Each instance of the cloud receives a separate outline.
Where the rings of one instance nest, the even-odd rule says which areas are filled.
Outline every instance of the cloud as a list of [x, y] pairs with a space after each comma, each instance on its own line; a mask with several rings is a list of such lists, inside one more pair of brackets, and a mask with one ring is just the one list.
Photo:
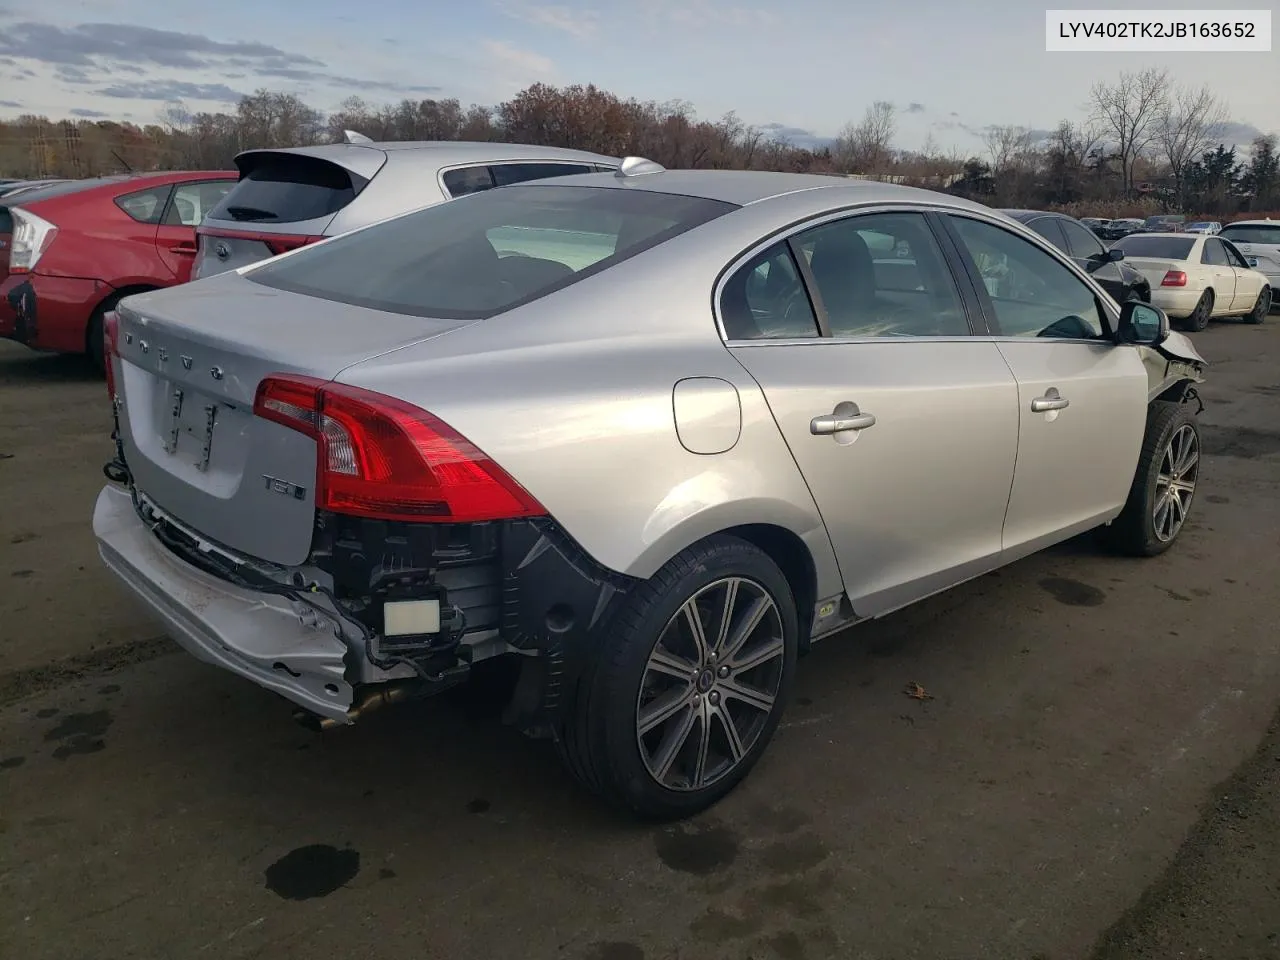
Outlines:
[[925, 106], [921, 103], [913, 101], [909, 103], [905, 109], [905, 112], [909, 114], [917, 114], [925, 112]]
[[500, 11], [509, 17], [523, 21], [534, 25], [564, 32], [580, 40], [589, 40], [596, 34], [599, 24], [598, 14], [593, 11], [578, 10], [562, 5], [543, 5], [526, 2], [500, 2], [496, 5]]
[[111, 64], [136, 68], [140, 63], [185, 70], [215, 68], [228, 58], [236, 57], [249, 61], [323, 67], [323, 62], [310, 57], [289, 53], [275, 46], [255, 41], [218, 41], [203, 35], [156, 29], [123, 23], [94, 23], [65, 28], [54, 25], [27, 21], [12, 25], [0, 34], [0, 54], [52, 64], [64, 64], [83, 67]]
[[69, 111], [70, 114], [77, 117], [92, 119], [101, 118], [106, 118], [110, 116], [108, 113], [101, 111], [84, 108], [74, 108]]
[[499, 65], [521, 75], [547, 77], [555, 73], [554, 63], [548, 58], [534, 52], [517, 48], [509, 42], [489, 39], [483, 42], [484, 51]]
[[258, 76], [283, 79], [306, 83], [317, 83], [326, 84], [364, 91], [388, 91], [422, 93], [427, 94], [440, 92], [442, 87], [430, 85], [404, 84], [393, 82], [363, 79], [301, 68], [284, 66], [260, 68], [256, 72]]
[[1229, 146], [1235, 145], [1240, 146], [1249, 145], [1256, 138], [1263, 135], [1263, 131], [1249, 123], [1233, 121], [1228, 121], [1218, 125], [1214, 135]]
[[831, 146], [834, 142], [833, 138], [819, 136], [809, 129], [796, 127], [775, 122], [759, 125], [760, 131], [770, 138], [789, 143], [793, 146], [813, 150]]
[[23, 107], [23, 104], [19, 102], [10, 100], [0, 100], [0, 108], [19, 109]]
[[231, 104], [237, 103], [245, 94], [220, 83], [199, 83], [171, 80], [162, 80], [132, 83], [120, 83], [96, 91], [102, 96], [124, 99], [136, 99], [160, 101], [187, 100], [203, 100]]
[[62, 64], [57, 67], [55, 71], [57, 78], [65, 82], [75, 84], [86, 84], [94, 81], [85, 70], [79, 67], [70, 65]]

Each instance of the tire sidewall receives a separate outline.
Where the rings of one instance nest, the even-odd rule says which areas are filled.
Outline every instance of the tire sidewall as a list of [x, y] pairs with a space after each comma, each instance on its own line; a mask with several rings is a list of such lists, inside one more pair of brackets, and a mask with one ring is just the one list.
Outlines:
[[[1169, 417], [1161, 429], [1150, 458], [1139, 467], [1146, 471], [1142, 479], [1141, 515], [1142, 531], [1150, 551], [1161, 552], [1177, 542], [1185, 528], [1186, 521], [1170, 541], [1162, 541], [1155, 535], [1153, 514], [1159, 473], [1167, 447], [1175, 432], [1188, 424], [1195, 433], [1198, 453], [1200, 449], [1200, 433], [1195, 419], [1183, 405], [1177, 405], [1177, 415]], [[1188, 511], [1194, 506], [1199, 490], [1200, 473], [1198, 468], [1196, 485]]]
[[1202, 295], [1188, 321], [1188, 325], [1192, 331], [1202, 331], [1207, 328], [1211, 317], [1215, 297], [1211, 290], [1206, 290]]
[[1249, 323], [1260, 324], [1264, 323], [1272, 309], [1274, 294], [1267, 286], [1260, 293], [1253, 309], [1248, 316]]
[[[684, 816], [707, 807], [731, 791], [751, 770], [772, 738], [789, 699], [798, 651], [798, 617], [790, 587], [784, 575], [766, 554], [742, 540], [723, 536], [710, 543], [711, 556], [703, 555], [644, 609], [634, 628], [625, 634], [612, 632], [608, 642], [616, 647], [604, 649], [595, 678], [592, 704], [598, 715], [589, 719], [598, 736], [592, 738], [604, 751], [615, 773], [615, 783], [627, 805], [642, 813], [660, 818]], [[676, 792], [659, 785], [648, 772], [641, 757], [636, 734], [636, 707], [648, 657], [667, 622], [691, 596], [708, 584], [731, 575], [754, 579], [770, 593], [780, 614], [784, 635], [783, 672], [775, 708], [755, 744], [738, 767], [713, 785], [698, 791]]]

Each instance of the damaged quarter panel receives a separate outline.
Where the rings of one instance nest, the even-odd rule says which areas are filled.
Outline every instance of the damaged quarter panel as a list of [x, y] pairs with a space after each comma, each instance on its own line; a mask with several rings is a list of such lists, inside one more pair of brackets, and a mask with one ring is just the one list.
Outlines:
[[[831, 545], [811, 495], [779, 433], [759, 387], [724, 347], [714, 324], [710, 296], [719, 270], [739, 253], [743, 211], [738, 211], [550, 296], [428, 342], [409, 346], [345, 369], [337, 380], [404, 398], [441, 418], [491, 457], [525, 487], [596, 562], [616, 572], [646, 579], [683, 548], [716, 532], [744, 524], [771, 524], [791, 532], [807, 546], [816, 565], [818, 597], [842, 592]], [[737, 390], [741, 421], [698, 430], [697, 453], [683, 446], [674, 421], [673, 400], [678, 382], [718, 378], [723, 396]], [[651, 293], [655, 269], [663, 278], [663, 296], [656, 302]]]

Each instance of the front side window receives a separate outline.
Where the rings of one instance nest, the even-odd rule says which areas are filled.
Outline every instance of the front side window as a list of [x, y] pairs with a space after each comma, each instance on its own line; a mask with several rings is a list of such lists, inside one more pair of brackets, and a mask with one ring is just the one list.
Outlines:
[[130, 217], [140, 223], [159, 224], [171, 188], [169, 184], [124, 195], [115, 199], [116, 205]]
[[1224, 247], [1221, 242], [1216, 239], [1207, 239], [1204, 244], [1200, 263], [1208, 265], [1223, 266], [1228, 265], [1227, 255]]
[[726, 284], [721, 296], [721, 312], [726, 338], [731, 340], [785, 339], [817, 337], [819, 333], [815, 313], [790, 248], [786, 242], [780, 242], [758, 254], [740, 268]]
[[965, 217], [950, 215], [950, 220], [976, 267], [990, 302], [997, 330], [991, 331], [999, 336], [1086, 339], [1101, 337], [1105, 331], [1102, 308], [1090, 287], [1061, 262], [1022, 238], [997, 226]]
[[958, 290], [935, 237], [922, 213], [886, 213], [856, 216], [815, 227], [798, 234], [791, 243], [805, 256], [817, 296], [826, 314], [831, 336], [839, 338], [957, 336], [971, 334]]
[[535, 183], [488, 191], [419, 210], [337, 238], [250, 271], [245, 275], [256, 283], [305, 295], [401, 314], [446, 319], [482, 319], [545, 296], [737, 208], [733, 203], [642, 191]]

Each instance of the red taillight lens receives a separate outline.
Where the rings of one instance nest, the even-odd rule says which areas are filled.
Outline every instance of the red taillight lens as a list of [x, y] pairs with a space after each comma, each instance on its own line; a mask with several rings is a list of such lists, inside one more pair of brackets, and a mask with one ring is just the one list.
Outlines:
[[311, 436], [318, 442], [316, 507], [337, 513], [379, 519], [418, 522], [473, 522], [543, 515], [546, 511], [527, 491], [481, 451], [437, 417], [401, 401], [364, 389], [300, 376], [282, 375], [265, 378], [259, 386], [254, 405], [255, 414]]
[[1166, 273], [1161, 282], [1161, 286], [1178, 286], [1176, 287], [1186, 286], [1187, 282], [1187, 276], [1185, 272], [1171, 270]]
[[118, 347], [118, 314], [114, 311], [109, 311], [104, 315], [103, 322], [104, 352], [104, 363], [105, 375], [109, 399], [114, 401], [116, 397], [113, 360], [117, 353]]

